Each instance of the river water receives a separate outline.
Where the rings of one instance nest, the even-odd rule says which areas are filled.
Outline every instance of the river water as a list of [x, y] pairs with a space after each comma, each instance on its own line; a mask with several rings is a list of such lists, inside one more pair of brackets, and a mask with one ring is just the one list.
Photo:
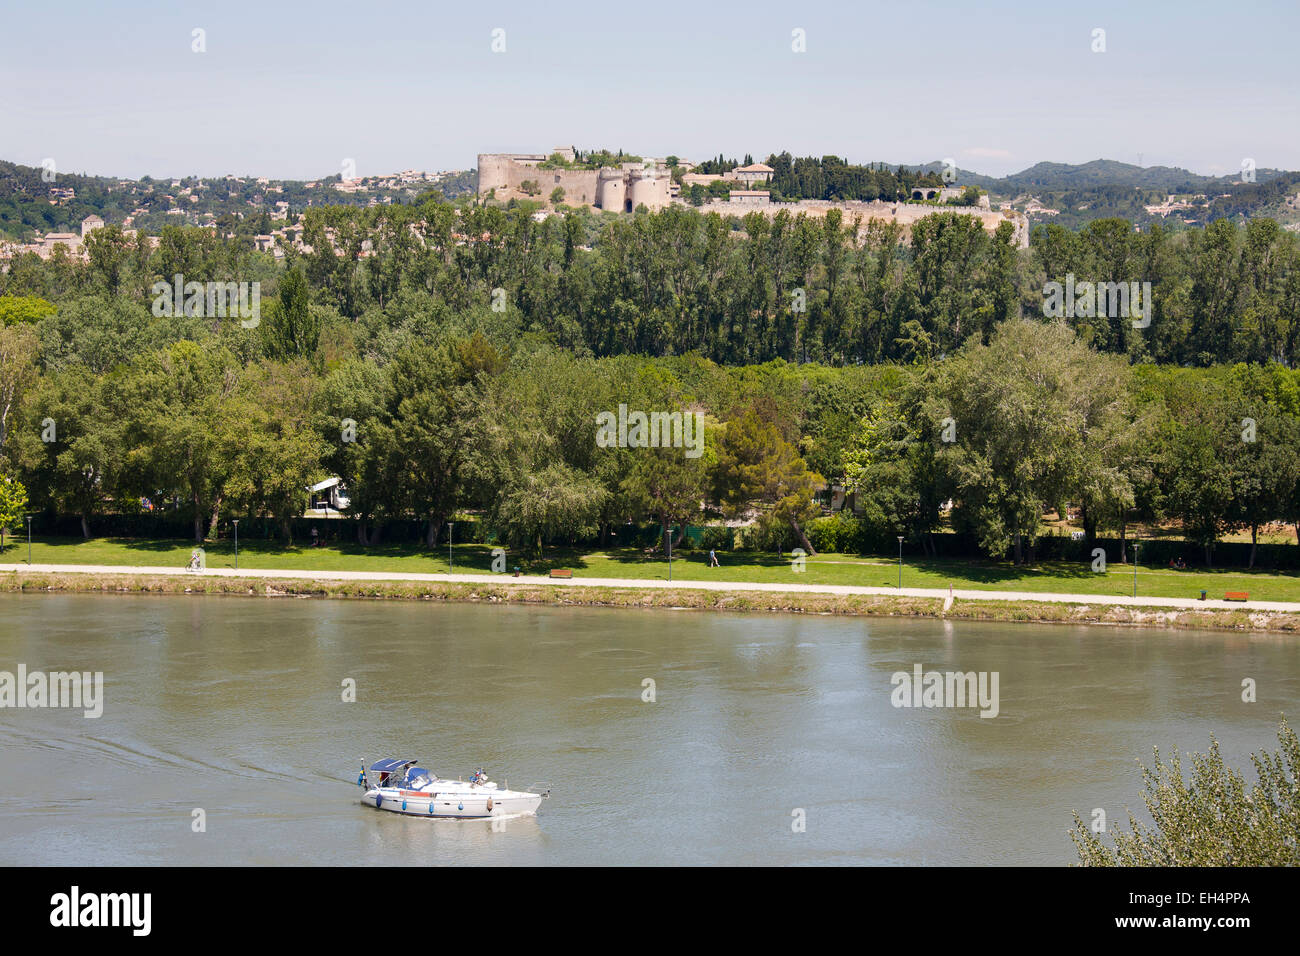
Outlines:
[[[0, 672], [103, 671], [103, 716], [65, 708], [0, 708], [0, 864], [977, 864], [1074, 863], [1070, 812], [1103, 808], [1113, 826], [1141, 807], [1139, 759], [1150, 761], [1152, 747], [1205, 750], [1214, 732], [1230, 764], [1247, 769], [1249, 752], [1275, 746], [1278, 713], [1300, 714], [1300, 663], [1294, 638], [1197, 632], [829, 617], [250, 598], [0, 594]], [[443, 777], [466, 776], [479, 766], [516, 789], [543, 782], [554, 791], [536, 816], [491, 824], [409, 818], [361, 806], [355, 781], [361, 758], [414, 757]], [[893, 673], [924, 670], [998, 673], [998, 715], [986, 719], [973, 707], [896, 707]], [[1257, 681], [1258, 703], [1242, 702], [1244, 678]], [[347, 681], [355, 681], [356, 702], [344, 702]]]

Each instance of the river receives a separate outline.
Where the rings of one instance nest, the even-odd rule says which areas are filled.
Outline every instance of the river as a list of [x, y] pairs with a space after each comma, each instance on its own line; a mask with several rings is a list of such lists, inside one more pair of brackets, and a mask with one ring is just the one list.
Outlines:
[[[1077, 858], [1067, 835], [1073, 812], [1104, 808], [1113, 827], [1141, 808], [1139, 759], [1150, 761], [1152, 747], [1205, 750], [1214, 732], [1230, 764], [1248, 770], [1248, 753], [1275, 745], [1278, 714], [1300, 712], [1300, 668], [1294, 638], [1271, 635], [811, 616], [264, 598], [0, 594], [0, 672], [103, 672], [102, 716], [68, 708], [0, 708], [0, 864], [651, 864], [1069, 864]], [[361, 806], [355, 782], [361, 760], [413, 756], [442, 777], [466, 776], [479, 766], [514, 789], [545, 782], [553, 791], [536, 816], [492, 824], [408, 818]], [[891, 676], [926, 670], [997, 673], [997, 717], [982, 717], [976, 707], [899, 707]], [[1258, 703], [1241, 701], [1245, 678], [1257, 681]]]

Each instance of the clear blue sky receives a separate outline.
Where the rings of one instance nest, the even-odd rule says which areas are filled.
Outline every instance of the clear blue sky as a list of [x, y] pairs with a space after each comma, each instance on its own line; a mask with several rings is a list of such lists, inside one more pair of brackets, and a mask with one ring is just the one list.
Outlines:
[[[1262, 167], [1300, 169], [1300, 85], [1294, 63], [1300, 5], [1293, 0], [1220, 2], [1007, 0], [1001, 2], [601, 3], [275, 2], [193, 2], [69, 0], [41, 4], [5, 0], [0, 19], [0, 158], [33, 166], [52, 156], [59, 171], [128, 176], [251, 174], [300, 179], [335, 174], [350, 157], [359, 174], [472, 167], [478, 152], [545, 150], [563, 144], [693, 158], [789, 150], [797, 155], [835, 153], [851, 160], [917, 163], [951, 157], [962, 167], [999, 176], [1039, 161], [1080, 162], [1101, 157], [1220, 174], [1237, 171], [1246, 156]], [[806, 30], [807, 53], [791, 52], [793, 29]], [[1106, 30], [1106, 53], [1091, 52], [1093, 28]], [[506, 53], [491, 52], [493, 28], [505, 29]], [[206, 30], [206, 53], [191, 52], [195, 28]]]

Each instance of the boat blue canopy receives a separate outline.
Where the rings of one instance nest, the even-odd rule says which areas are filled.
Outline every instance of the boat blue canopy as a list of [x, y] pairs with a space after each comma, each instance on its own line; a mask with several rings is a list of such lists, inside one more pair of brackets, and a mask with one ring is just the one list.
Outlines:
[[374, 763], [369, 769], [372, 772], [387, 773], [399, 770], [409, 765], [416, 763], [417, 759], [384, 758]]

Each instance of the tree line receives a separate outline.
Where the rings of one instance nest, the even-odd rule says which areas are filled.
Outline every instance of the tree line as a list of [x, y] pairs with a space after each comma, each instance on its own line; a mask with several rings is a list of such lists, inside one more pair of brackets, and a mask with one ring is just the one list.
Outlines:
[[[839, 366], [948, 356], [971, 339], [986, 341], [995, 324], [1018, 315], [1043, 316], [1049, 282], [1151, 283], [1151, 315], [1145, 327], [1113, 309], [1067, 316], [1067, 324], [1091, 347], [1136, 362], [1203, 366], [1237, 362], [1297, 364], [1300, 359], [1300, 250], [1296, 235], [1263, 218], [1241, 227], [1222, 219], [1203, 229], [1135, 231], [1124, 219], [1099, 220], [1076, 232], [1052, 225], [1036, 228], [1029, 250], [1015, 249], [1010, 222], [989, 234], [975, 218], [954, 212], [925, 217], [909, 231], [876, 220], [861, 228], [834, 210], [824, 217], [751, 214], [738, 220], [679, 206], [645, 215], [599, 217], [580, 211], [537, 221], [523, 211], [429, 201], [417, 206], [308, 209], [302, 225], [306, 251], [289, 250], [289, 264], [302, 266], [314, 302], [368, 328], [415, 327], [438, 314], [499, 310], [498, 323], [545, 335], [562, 348], [594, 356], [699, 354], [721, 364], [755, 364], [777, 359]], [[151, 283], [179, 272], [203, 280], [272, 278], [278, 268], [246, 238], [223, 242], [212, 230], [166, 228], [157, 250], [110, 227], [90, 235], [90, 268], [20, 256], [0, 281], [12, 292], [57, 300], [73, 293], [147, 302]]]
[[852, 164], [835, 155], [820, 157], [794, 157], [788, 152], [770, 155], [766, 162], [774, 171], [769, 186], [785, 200], [809, 199], [833, 201], [885, 201], [892, 202], [909, 199], [913, 189], [918, 186], [939, 187], [945, 184], [940, 174], [901, 166], [891, 169], [882, 164]]
[[[1226, 232], [1217, 224], [1187, 240], [1098, 225], [1074, 234], [1045, 230], [1026, 254], [956, 214], [918, 222], [910, 246], [881, 226], [856, 246], [842, 221], [730, 222], [681, 210], [592, 225], [576, 215], [539, 222], [496, 209], [429, 203], [418, 210], [320, 210], [303, 224], [310, 249], [281, 266], [243, 244], [202, 230], [167, 229], [157, 249], [106, 228], [89, 236], [89, 261], [19, 259], [0, 279], [0, 462], [37, 508], [80, 516], [88, 536], [100, 515], [154, 505], [186, 514], [200, 539], [234, 516], [265, 515], [288, 532], [312, 482], [337, 474], [349, 485], [361, 543], [378, 543], [393, 520], [419, 518], [433, 547], [451, 515], [468, 510], [518, 546], [591, 536], [610, 544], [628, 521], [658, 521], [666, 531], [713, 518], [756, 518], [764, 541], [813, 551], [833, 541], [814, 497], [842, 484], [854, 496], [864, 543], [902, 533], [928, 549], [941, 526], [969, 534], [987, 554], [1031, 560], [1044, 513], [1078, 511], [1089, 537], [1141, 521], [1177, 519], [1208, 562], [1226, 533], [1297, 520], [1300, 385], [1288, 359], [1291, 236], [1258, 223]], [[1050, 320], [1020, 306], [1020, 274], [1120, 275], [1140, 259], [1187, 293], [1180, 321], [1207, 346], [1176, 362], [1153, 355], [1190, 347], [1162, 326], [1159, 286], [1150, 326], [1096, 316]], [[201, 315], [154, 315], [151, 286], [174, 276], [266, 282], [257, 327]], [[702, 413], [707, 424], [704, 455], [689, 459], [679, 447], [600, 447], [595, 416], [619, 408]], [[858, 296], [892, 302], [892, 283], [907, 287], [913, 311], [872, 334], [869, 360], [834, 362], [811, 341], [850, 341], [864, 331]], [[734, 295], [755, 307], [733, 327], [710, 326], [708, 303]], [[809, 312], [763, 314], [779, 290], [807, 293]], [[655, 348], [667, 336], [697, 343], [696, 349]], [[1284, 356], [1255, 362], [1254, 347]], [[865, 290], [858, 268], [877, 269]]]

